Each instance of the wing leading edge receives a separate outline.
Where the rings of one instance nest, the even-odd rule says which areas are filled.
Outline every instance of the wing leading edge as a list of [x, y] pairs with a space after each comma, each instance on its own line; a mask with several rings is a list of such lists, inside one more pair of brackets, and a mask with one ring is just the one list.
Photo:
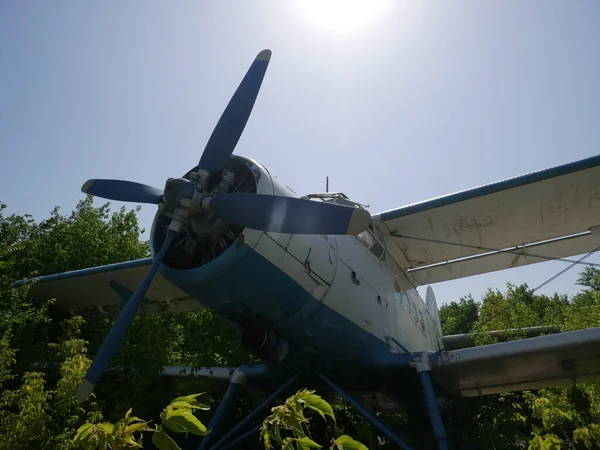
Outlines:
[[419, 203], [380, 213], [372, 217], [387, 234], [388, 247], [402, 266], [418, 284], [433, 283], [590, 252], [600, 247], [600, 233], [589, 231], [600, 224], [600, 155], [594, 157]]
[[[145, 275], [152, 261], [151, 257], [141, 259], [50, 275], [14, 282], [13, 286], [17, 287], [27, 283], [34, 283], [31, 287], [31, 297], [38, 299], [56, 298], [55, 306], [86, 317], [102, 315], [115, 316], [119, 313], [122, 304], [127, 301]], [[191, 311], [203, 308], [201, 304], [159, 274], [154, 279], [146, 295], [144, 305], [145, 310], [150, 313]]]

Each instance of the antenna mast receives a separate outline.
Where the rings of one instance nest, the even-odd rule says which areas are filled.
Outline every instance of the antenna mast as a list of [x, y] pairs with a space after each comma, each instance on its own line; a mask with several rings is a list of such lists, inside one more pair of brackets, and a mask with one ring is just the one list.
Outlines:
[[329, 178], [327, 175], [326, 180], [326, 193], [330, 192], [329, 191]]

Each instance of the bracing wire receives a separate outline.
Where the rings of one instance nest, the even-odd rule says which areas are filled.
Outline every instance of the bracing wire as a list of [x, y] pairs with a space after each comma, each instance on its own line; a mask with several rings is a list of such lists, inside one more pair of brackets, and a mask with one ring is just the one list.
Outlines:
[[[600, 250], [600, 246], [581, 257], [579, 260], [573, 262], [567, 267], [554, 275], [542, 283], [531, 291], [531, 295], [537, 291], [568, 271], [575, 266], [579, 264], [599, 250]], [[481, 324], [483, 327], [499, 316], [507, 312], [510, 308], [514, 306], [515, 301], [511, 302], [504, 308]]]

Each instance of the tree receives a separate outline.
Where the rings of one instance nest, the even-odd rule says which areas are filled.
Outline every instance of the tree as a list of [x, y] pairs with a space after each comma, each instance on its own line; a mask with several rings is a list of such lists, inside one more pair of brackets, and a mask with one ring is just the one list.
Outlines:
[[439, 313], [442, 329], [444, 335], [462, 334], [471, 332], [473, 326], [478, 319], [479, 311], [479, 306], [475, 301], [470, 294], [466, 297], [460, 298], [458, 302], [452, 302], [441, 306]]
[[[55, 208], [47, 219], [37, 221], [28, 215], [6, 215], [6, 205], [0, 204], [0, 398], [0, 448], [69, 449], [76, 432], [85, 423], [118, 425], [118, 430], [136, 430], [133, 439], [149, 448], [156, 432], [144, 428], [163, 423], [164, 405], [190, 391], [190, 384], [160, 375], [162, 365], [210, 366], [219, 365], [239, 366], [249, 361], [250, 355], [241, 348], [237, 334], [226, 322], [209, 311], [151, 316], [142, 313], [137, 316], [113, 360], [113, 370], [107, 372], [89, 401], [78, 403], [73, 395], [89, 363], [113, 322], [109, 319], [90, 321], [69, 317], [52, 309], [53, 299], [30, 301], [27, 288], [14, 289], [9, 286], [16, 279], [145, 257], [148, 253], [148, 243], [139, 241], [140, 230], [136, 209], [112, 212], [107, 204], [95, 207], [91, 197], [85, 197], [72, 212], [64, 215]], [[451, 442], [477, 442], [485, 448], [550, 448], [554, 446], [577, 448], [596, 448], [600, 433], [600, 391], [598, 384], [580, 384], [576, 388], [566, 387], [469, 399], [451, 398], [444, 399], [445, 422]], [[478, 344], [493, 342], [485, 333], [490, 330], [518, 328], [542, 324], [557, 325], [566, 330], [600, 326], [600, 270], [589, 268], [584, 270], [579, 281], [584, 290], [571, 299], [561, 295], [547, 296], [537, 295], [525, 285], [508, 285], [506, 291], [489, 290], [478, 303], [470, 295], [442, 307], [440, 313], [444, 334], [473, 333]], [[377, 444], [370, 426], [345, 403], [331, 406], [337, 420], [320, 420], [319, 412], [307, 412], [300, 421], [311, 418], [309, 430], [303, 428], [305, 436], [295, 435], [284, 422], [291, 406], [305, 401], [306, 392], [273, 410], [265, 431], [276, 445], [275, 424], [280, 424], [279, 433], [291, 439], [285, 443], [297, 447], [305, 437], [326, 446], [337, 436], [350, 434], [374, 448]], [[379, 419], [401, 433], [403, 439], [417, 447], [427, 445], [423, 435], [430, 432], [425, 418], [402, 414], [378, 414]], [[203, 402], [211, 411], [195, 410], [199, 421], [205, 423], [223, 394], [224, 388], [199, 379], [193, 386], [194, 392], [204, 391]], [[245, 394], [237, 400], [232, 423], [243, 416], [262, 400]], [[185, 442], [194, 444], [193, 438], [168, 430], [169, 435], [182, 448]], [[501, 339], [520, 339], [523, 333], [506, 333]], [[138, 416], [150, 419], [137, 422], [128, 411], [132, 408]], [[355, 445], [348, 441], [343, 447]]]
[[[152, 428], [148, 422], [131, 415], [132, 409], [128, 410], [124, 417], [115, 424], [108, 422], [97, 423], [88, 421], [78, 429], [72, 442], [75, 447], [85, 450], [106, 449], [119, 450], [142, 446], [142, 436], [136, 433], [152, 432], [152, 443], [160, 450], [182, 450], [169, 433], [189, 433], [201, 436], [207, 436], [207, 427], [193, 414], [199, 410], [208, 410], [209, 408], [198, 401], [198, 397], [204, 394], [194, 394], [174, 398], [160, 414], [161, 423]], [[336, 421], [332, 406], [313, 391], [302, 389], [291, 396], [281, 405], [272, 408], [272, 413], [264, 419], [260, 431], [260, 437], [266, 450], [277, 448], [284, 450], [310, 450], [324, 447], [311, 439], [309, 425], [311, 419], [306, 416], [306, 411], [313, 411], [325, 420], [329, 418]], [[367, 450], [366, 446], [347, 435], [342, 435], [331, 442], [330, 450]]]
[[577, 284], [581, 285], [587, 288], [592, 291], [600, 292], [600, 271], [596, 267], [586, 266], [578, 279]]

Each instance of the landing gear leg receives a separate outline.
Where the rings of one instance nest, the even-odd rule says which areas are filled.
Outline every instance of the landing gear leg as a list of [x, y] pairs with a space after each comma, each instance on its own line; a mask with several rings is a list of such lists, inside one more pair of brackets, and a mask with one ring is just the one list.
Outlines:
[[210, 440], [214, 440], [215, 436], [218, 437], [224, 420], [231, 411], [235, 399], [240, 389], [246, 380], [242, 370], [236, 369], [232, 375], [228, 388], [209, 423], [208, 427], [208, 433], [202, 440], [198, 450], [207, 450]]
[[318, 375], [333, 389], [349, 403], [365, 418], [374, 426], [379, 429], [382, 433], [404, 450], [411, 450], [413, 449], [403, 442], [399, 437], [380, 422], [364, 407], [350, 396], [338, 386], [321, 374]]
[[[211, 447], [211, 450], [217, 450], [225, 447], [237, 434], [240, 431], [256, 418], [259, 414], [263, 413], [265, 408], [274, 400], [290, 388], [291, 385], [299, 378], [300, 374], [296, 374], [285, 383], [272, 394], [252, 412], [243, 420], [239, 423]], [[257, 426], [255, 430], [260, 429]]]
[[430, 419], [439, 450], [448, 450], [447, 438], [439, 407], [435, 395], [430, 374], [431, 368], [428, 354], [424, 353], [415, 361], [416, 369], [419, 374]]

